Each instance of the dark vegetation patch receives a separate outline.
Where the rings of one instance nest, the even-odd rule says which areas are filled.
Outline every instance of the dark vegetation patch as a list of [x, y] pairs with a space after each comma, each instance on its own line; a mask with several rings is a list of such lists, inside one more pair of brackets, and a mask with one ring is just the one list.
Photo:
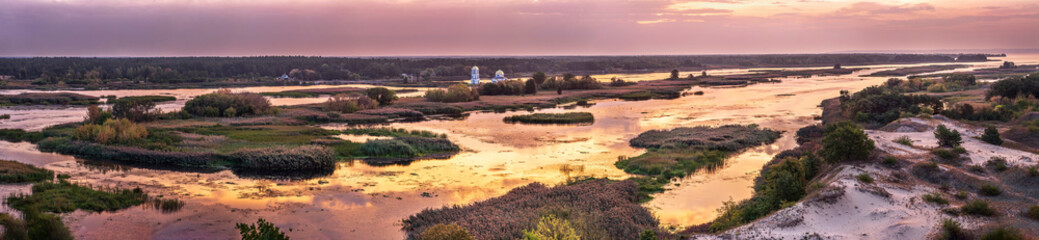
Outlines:
[[447, 138], [446, 134], [437, 134], [429, 131], [421, 130], [410, 130], [399, 128], [350, 128], [339, 131], [343, 134], [376, 136], [395, 137], [404, 137], [408, 136], [415, 137], [440, 138]]
[[90, 105], [99, 103], [100, 98], [81, 94], [64, 92], [56, 92], [54, 93], [22, 93], [15, 95], [0, 95], [0, 106], [7, 105]]
[[872, 86], [850, 95], [847, 91], [841, 91], [840, 102], [843, 116], [860, 123], [873, 124], [886, 124], [899, 118], [903, 112], [915, 115], [924, 112], [940, 112], [944, 105], [938, 97], [923, 95], [905, 95], [901, 90], [885, 86]]
[[632, 147], [649, 148], [682, 148], [698, 150], [711, 150], [734, 151], [771, 142], [779, 138], [781, 132], [760, 128], [755, 125], [726, 125], [718, 127], [709, 127], [705, 126], [676, 128], [671, 130], [651, 130], [643, 133], [629, 141]]
[[58, 182], [41, 182], [33, 185], [31, 195], [15, 195], [7, 198], [8, 205], [23, 212], [34, 211], [52, 213], [62, 213], [71, 212], [79, 209], [96, 212], [114, 211], [142, 204], [149, 198], [140, 188], [131, 190], [123, 189], [99, 190], [63, 181]]
[[328, 95], [332, 96], [342, 94], [359, 94], [363, 93], [366, 89], [351, 87], [337, 87], [335, 88], [326, 88], [304, 89], [292, 90], [277, 92], [270, 92], [260, 93], [260, 95], [267, 96], [279, 97], [298, 98], [303, 98], [318, 97], [324, 95]]
[[269, 115], [277, 112], [278, 110], [270, 104], [269, 100], [258, 94], [245, 92], [239, 93], [234, 93], [227, 89], [222, 89], [212, 93], [200, 95], [186, 102], [181, 110], [194, 116], [211, 117], [232, 117], [258, 115]]
[[399, 136], [392, 139], [381, 139], [371, 140], [366, 142], [360, 146], [358, 155], [367, 158], [416, 158], [426, 156], [432, 154], [451, 153], [458, 152], [461, 148], [444, 138], [416, 137], [410, 136]]
[[509, 116], [504, 118], [503, 121], [507, 123], [517, 123], [550, 124], [564, 124], [587, 123], [594, 123], [594, 117], [592, 113], [586, 112], [568, 112], [566, 113], [538, 113], [522, 115]]
[[335, 153], [330, 149], [324, 146], [307, 145], [296, 147], [273, 147], [254, 149], [246, 149], [232, 153], [227, 157], [231, 161], [238, 167], [250, 169], [278, 169], [287, 171], [300, 170], [331, 169], [335, 167], [336, 160]]
[[897, 77], [920, 74], [923, 73], [933, 72], [949, 70], [966, 67], [969, 65], [957, 64], [951, 65], [931, 65], [911, 67], [899, 68], [898, 69], [881, 71], [864, 76], [877, 77]]
[[502, 196], [464, 206], [453, 206], [434, 210], [428, 209], [403, 220], [403, 229], [410, 238], [416, 238], [427, 229], [440, 224], [456, 224], [466, 229], [476, 239], [519, 239], [524, 237], [526, 232], [536, 231], [538, 223], [548, 215], [565, 221], [573, 228], [576, 235], [583, 239], [637, 239], [639, 235], [647, 230], [656, 231], [658, 222], [649, 211], [638, 204], [637, 185], [629, 181], [614, 182], [607, 180], [599, 179], [582, 181], [574, 184], [549, 188], [539, 183], [535, 183], [514, 189]]
[[171, 96], [153, 95], [146, 95], [144, 96], [126, 96], [116, 99], [116, 101], [120, 100], [135, 101], [143, 101], [156, 103], [161, 102], [175, 101], [176, 97]]
[[11, 183], [34, 182], [47, 180], [51, 180], [54, 176], [54, 172], [49, 170], [22, 163], [16, 161], [4, 160], [0, 160], [0, 183]]

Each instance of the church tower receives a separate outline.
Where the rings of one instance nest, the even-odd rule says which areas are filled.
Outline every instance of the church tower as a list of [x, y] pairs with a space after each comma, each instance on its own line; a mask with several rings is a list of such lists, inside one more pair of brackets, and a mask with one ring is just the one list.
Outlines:
[[479, 69], [477, 66], [473, 66], [472, 70], [471, 71], [471, 77], [470, 84], [472, 85], [476, 85], [480, 84]]

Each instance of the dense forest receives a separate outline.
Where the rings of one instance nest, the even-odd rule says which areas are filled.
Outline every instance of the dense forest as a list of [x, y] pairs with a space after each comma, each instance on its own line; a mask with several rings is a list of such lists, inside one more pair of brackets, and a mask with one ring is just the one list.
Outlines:
[[52, 57], [18, 58], [0, 58], [0, 76], [20, 80], [33, 80], [34, 85], [68, 84], [73, 85], [97, 85], [112, 82], [188, 83], [197, 82], [222, 81], [229, 79], [273, 79], [284, 74], [298, 80], [329, 80], [396, 79], [405, 74], [422, 79], [434, 79], [444, 77], [468, 76], [471, 66], [477, 65], [484, 70], [482, 74], [488, 76], [498, 69], [511, 73], [526, 73], [541, 71], [552, 73], [573, 72], [579, 73], [660, 70], [676, 68], [698, 68], [712, 66], [738, 66], [745, 67], [827, 65], [839, 64], [848, 65], [923, 62], [950, 62], [969, 59], [973, 61], [984, 60], [985, 55], [860, 54], [802, 54], [798, 55], [708, 55], [686, 56], [576, 56], [530, 57], [375, 57], [368, 58], [336, 57], [273, 56], [251, 57], [164, 57], [108, 58]]

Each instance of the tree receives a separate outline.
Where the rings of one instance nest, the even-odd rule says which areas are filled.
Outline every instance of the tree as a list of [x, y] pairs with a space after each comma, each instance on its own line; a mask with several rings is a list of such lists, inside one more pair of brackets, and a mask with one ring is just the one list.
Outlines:
[[934, 132], [934, 134], [938, 141], [939, 146], [944, 147], [953, 147], [958, 146], [962, 143], [962, 139], [960, 133], [956, 130], [951, 130], [944, 125], [939, 125]]
[[981, 137], [982, 140], [988, 143], [995, 145], [1000, 145], [1003, 143], [1003, 139], [1002, 141], [999, 131], [994, 127], [990, 126], [985, 129], [984, 133]]
[[243, 223], [237, 223], [236, 228], [240, 232], [242, 240], [290, 240], [285, 234], [281, 232], [279, 228], [261, 218], [260, 218], [255, 225], [251, 225]]
[[149, 121], [151, 117], [152, 110], [155, 106], [154, 102], [147, 100], [134, 99], [120, 99], [115, 101], [112, 107], [112, 114], [118, 118], [125, 118], [135, 122]]
[[366, 95], [370, 98], [375, 100], [381, 105], [388, 105], [399, 98], [396, 95], [395, 91], [388, 89], [384, 87], [376, 87], [374, 88], [370, 88], [366, 90]]
[[675, 69], [670, 72], [670, 79], [679, 79], [679, 75], [680, 75], [678, 70], [676, 69]]
[[568, 220], [554, 216], [556, 215], [549, 215], [541, 218], [532, 230], [524, 230], [525, 239], [530, 240], [578, 240], [581, 238]]
[[547, 76], [544, 72], [538, 71], [532, 75], [532, 78], [538, 86], [542, 85], [546, 81], [548, 77]]
[[838, 63], [834, 65], [833, 69], [842, 69], [842, 68], [841, 64]]
[[534, 79], [530, 79], [526, 81], [524, 89], [524, 93], [527, 94], [536, 94], [537, 92], [538, 87], [537, 84]]
[[823, 145], [818, 154], [826, 160], [832, 162], [842, 162], [852, 160], [858, 160], [867, 158], [872, 150], [875, 148], [874, 143], [864, 132], [862, 128], [850, 122], [842, 122], [827, 126], [824, 132]]

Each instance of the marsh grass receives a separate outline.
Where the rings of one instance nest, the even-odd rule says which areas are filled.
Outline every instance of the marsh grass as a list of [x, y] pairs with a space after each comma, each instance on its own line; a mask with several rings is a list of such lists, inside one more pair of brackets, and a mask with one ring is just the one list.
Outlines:
[[410, 130], [398, 128], [350, 128], [339, 131], [343, 134], [376, 136], [395, 137], [416, 137], [439, 138], [447, 138], [446, 134], [439, 134], [428, 131], [420, 130]]
[[152, 207], [156, 209], [160, 210], [164, 213], [170, 213], [178, 211], [184, 206], [184, 202], [177, 199], [169, 199], [159, 198], [150, 200]]
[[52, 179], [55, 173], [51, 171], [15, 161], [5, 160], [0, 160], [0, 183], [10, 183], [33, 182], [48, 180]]
[[586, 112], [570, 112], [566, 113], [538, 113], [523, 115], [519, 115], [504, 117], [503, 122], [512, 123], [516, 122], [521, 123], [544, 124], [564, 124], [587, 123], [594, 123], [594, 117], [592, 113]]
[[122, 189], [105, 189], [97, 190], [90, 187], [75, 184], [65, 181], [57, 182], [42, 182], [32, 185], [32, 195], [14, 195], [7, 198], [8, 205], [15, 209], [26, 211], [34, 210], [41, 212], [63, 213], [70, 212], [80, 209], [95, 212], [115, 211], [144, 203], [149, 198], [139, 187], [132, 190]]

